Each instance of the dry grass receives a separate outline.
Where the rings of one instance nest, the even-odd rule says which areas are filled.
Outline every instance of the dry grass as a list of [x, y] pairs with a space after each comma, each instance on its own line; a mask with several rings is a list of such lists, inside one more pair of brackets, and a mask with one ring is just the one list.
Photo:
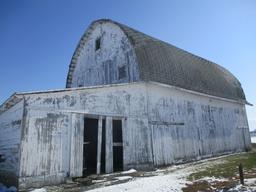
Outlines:
[[[234, 155], [223, 158], [223, 163], [216, 165], [210, 166], [203, 170], [193, 173], [189, 175], [188, 180], [194, 182], [183, 189], [184, 192], [211, 191], [218, 191], [222, 189], [229, 189], [239, 184], [239, 180], [238, 165], [242, 163], [244, 170], [244, 179], [251, 178], [256, 178], [256, 144], [253, 144], [251, 152]], [[221, 179], [225, 179], [225, 181], [217, 181], [211, 182], [202, 179], [206, 177], [213, 177]]]

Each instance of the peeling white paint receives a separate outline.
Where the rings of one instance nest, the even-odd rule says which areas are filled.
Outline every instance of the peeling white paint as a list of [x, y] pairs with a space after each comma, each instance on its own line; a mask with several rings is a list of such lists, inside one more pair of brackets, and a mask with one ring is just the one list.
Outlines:
[[[175, 88], [166, 88], [155, 85], [149, 85], [148, 88], [149, 95], [148, 102], [149, 125], [152, 131], [154, 164], [159, 165], [188, 161], [204, 157], [214, 156], [231, 152], [243, 151], [250, 148], [250, 142], [248, 124], [244, 106], [243, 104], [228, 102], [203, 96], [198, 96], [174, 89]], [[158, 122], [153, 124], [152, 122]]]
[[[217, 155], [246, 150], [250, 148], [250, 141], [247, 120], [244, 105], [237, 103], [210, 98], [206, 96], [200, 96], [180, 90], [151, 83], [134, 83], [128, 84], [102, 87], [86, 88], [75, 90], [30, 94], [24, 95], [25, 103], [20, 153], [19, 182], [20, 187], [24, 187], [63, 182], [69, 176], [81, 176], [83, 158], [82, 153], [82, 142], [83, 131], [81, 127], [84, 116], [83, 112], [98, 117], [123, 117], [123, 134], [124, 166], [125, 171], [131, 168], [142, 169], [147, 169], [157, 166], [183, 162]], [[6, 120], [10, 124], [16, 116], [22, 117], [23, 106], [21, 102], [0, 115], [2, 126]], [[9, 115], [12, 111], [17, 111], [13, 117]]]
[[[116, 25], [112, 23], [101, 23], [95, 25], [88, 36], [84, 41], [84, 45], [79, 55], [76, 59], [77, 63], [72, 76], [72, 82], [71, 87], [77, 87], [97, 85], [108, 84], [112, 84], [138, 81], [139, 77], [138, 66], [136, 59], [134, 48], [133, 48], [128, 39], [122, 30]], [[95, 46], [97, 38], [100, 38], [100, 49], [95, 50]]]
[[16, 178], [19, 174], [18, 175], [19, 169], [19, 163], [20, 149], [21, 127], [22, 122], [23, 106], [23, 102], [21, 101], [15, 105], [14, 106], [3, 113], [0, 114], [0, 153], [1, 157], [0, 168], [0, 177], [5, 178], [8, 174], [8, 180], [15, 180], [11, 182], [17, 183], [15, 182]]

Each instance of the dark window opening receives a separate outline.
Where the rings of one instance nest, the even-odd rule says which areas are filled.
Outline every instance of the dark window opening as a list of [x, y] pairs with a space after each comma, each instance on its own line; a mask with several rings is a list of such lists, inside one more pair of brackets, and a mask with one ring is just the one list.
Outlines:
[[122, 171], [123, 169], [123, 146], [122, 129], [122, 121], [120, 120], [113, 120], [113, 167], [114, 171]]
[[96, 39], [95, 44], [95, 50], [96, 52], [99, 48], [100, 50], [101, 44], [101, 38], [100, 37]]
[[3, 155], [0, 154], [0, 163], [3, 162], [5, 162], [5, 158], [4, 160]]
[[122, 67], [118, 67], [118, 78], [119, 80], [125, 78], [126, 78], [126, 66], [120, 66]]

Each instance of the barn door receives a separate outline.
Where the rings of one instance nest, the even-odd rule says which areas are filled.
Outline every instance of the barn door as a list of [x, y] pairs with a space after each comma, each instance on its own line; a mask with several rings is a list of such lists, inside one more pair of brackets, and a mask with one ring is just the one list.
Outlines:
[[72, 114], [71, 133], [71, 140], [70, 159], [70, 176], [73, 177], [78, 177], [83, 175], [83, 152], [84, 132], [84, 115], [80, 114]]

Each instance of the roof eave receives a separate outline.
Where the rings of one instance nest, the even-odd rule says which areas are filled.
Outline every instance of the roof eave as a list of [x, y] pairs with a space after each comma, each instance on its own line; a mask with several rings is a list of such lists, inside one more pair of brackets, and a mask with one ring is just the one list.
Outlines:
[[5, 111], [7, 110], [16, 104], [20, 101], [22, 100], [23, 96], [22, 94], [19, 94], [15, 92], [15, 93], [12, 94], [4, 103], [0, 105], [0, 114]]

